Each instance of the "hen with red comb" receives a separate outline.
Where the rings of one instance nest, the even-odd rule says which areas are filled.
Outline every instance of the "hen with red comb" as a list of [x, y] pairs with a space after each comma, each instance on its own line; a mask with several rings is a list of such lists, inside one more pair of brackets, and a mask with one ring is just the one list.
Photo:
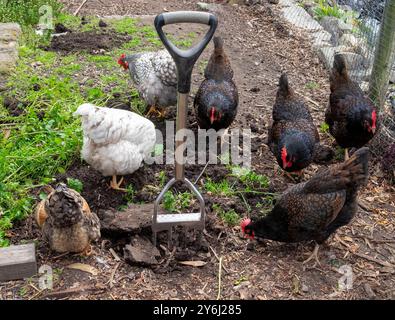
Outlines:
[[[268, 239], [283, 242], [296, 242], [314, 240], [319, 244], [323, 243], [328, 237], [340, 227], [349, 224], [357, 211], [357, 197], [358, 189], [367, 181], [369, 149], [365, 147], [356, 151], [350, 159], [345, 162], [321, 171], [306, 182], [297, 184], [287, 189], [277, 201], [272, 211], [262, 218], [252, 221], [248, 219], [242, 221], [241, 228], [248, 238]], [[312, 256], [306, 262], [315, 257], [318, 262], [317, 254], [318, 248], [317, 246]]]
[[319, 135], [316, 127], [314, 124], [313, 119], [306, 105], [302, 99], [297, 96], [292, 88], [289, 84], [287, 75], [283, 73], [280, 78], [279, 83], [279, 87], [272, 113], [273, 119], [272, 125], [269, 129], [268, 140], [268, 145], [281, 168], [286, 171], [291, 172], [299, 171], [307, 167], [313, 160], [317, 144], [319, 143]]
[[337, 54], [334, 59], [334, 63], [330, 77], [330, 92], [329, 105], [326, 111], [325, 120], [329, 127], [329, 131], [339, 145], [345, 149], [345, 159], [349, 158], [347, 148], [359, 148], [365, 145], [373, 138], [378, 126], [378, 116], [376, 108], [372, 102], [363, 92], [357, 83], [349, 77], [345, 60], [342, 54]]
[[147, 116], [156, 113], [163, 117], [165, 113], [165, 109], [170, 106], [175, 105], [177, 101], [177, 77], [176, 66], [173, 59], [170, 55], [167, 50], [161, 50], [156, 52], [146, 52], [129, 55], [122, 54], [118, 61], [119, 65], [129, 72], [134, 84], [138, 91], [140, 96], [150, 108], [148, 112]]

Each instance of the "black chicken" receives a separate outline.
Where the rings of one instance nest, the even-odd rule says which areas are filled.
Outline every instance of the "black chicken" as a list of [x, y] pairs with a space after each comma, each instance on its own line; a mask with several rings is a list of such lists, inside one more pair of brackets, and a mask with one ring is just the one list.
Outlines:
[[273, 119], [273, 124], [269, 129], [268, 140], [268, 144], [276, 159], [281, 168], [289, 172], [299, 171], [307, 167], [313, 160], [315, 152], [315, 147], [319, 142], [319, 134], [313, 122], [313, 119], [304, 101], [296, 96], [293, 90], [289, 85], [286, 73], [282, 74], [279, 81], [279, 87], [272, 113]]
[[194, 110], [199, 127], [206, 130], [211, 129], [218, 131], [222, 129], [227, 129], [236, 117], [238, 104], [238, 93], [236, 85], [233, 80], [233, 72], [228, 58], [223, 48], [223, 40], [219, 37], [214, 37], [214, 51], [211, 56], [205, 71], [205, 79], [201, 84], [194, 100]]
[[328, 237], [340, 227], [348, 224], [354, 216], [357, 210], [357, 194], [359, 187], [367, 181], [368, 171], [369, 149], [365, 147], [356, 151], [351, 158], [344, 162], [319, 172], [308, 181], [294, 185], [285, 191], [272, 210], [267, 216], [253, 222], [248, 219], [242, 221], [241, 226], [243, 232], [252, 239], [255, 237], [283, 242], [297, 242], [311, 240], [315, 240], [317, 244], [313, 253], [304, 263], [308, 262], [314, 257], [318, 263], [318, 252], [319, 244], [323, 243]]
[[334, 63], [330, 77], [330, 88], [331, 92], [329, 105], [325, 115], [325, 120], [329, 127], [330, 132], [340, 146], [345, 149], [345, 159], [348, 159], [348, 148], [352, 147], [359, 148], [363, 146], [370, 141], [376, 132], [377, 120], [377, 115], [375, 107], [369, 98], [364, 95], [358, 84], [350, 79], [347, 70], [346, 64], [344, 58], [341, 54], [336, 54], [334, 58]]

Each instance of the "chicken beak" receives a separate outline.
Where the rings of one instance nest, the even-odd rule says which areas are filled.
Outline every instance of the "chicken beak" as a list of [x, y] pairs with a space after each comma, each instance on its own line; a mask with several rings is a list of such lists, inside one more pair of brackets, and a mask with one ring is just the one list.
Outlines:
[[372, 134], [375, 134], [376, 130], [376, 127], [373, 127], [371, 128]]

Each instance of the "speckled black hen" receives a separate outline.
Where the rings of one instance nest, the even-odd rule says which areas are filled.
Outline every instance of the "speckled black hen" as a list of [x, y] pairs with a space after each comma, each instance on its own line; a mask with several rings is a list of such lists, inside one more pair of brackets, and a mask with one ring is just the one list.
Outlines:
[[[267, 216], [253, 222], [248, 219], [243, 221], [241, 226], [244, 233], [251, 238], [255, 237], [284, 242], [296, 242], [314, 240], [319, 244], [323, 243], [328, 237], [340, 227], [349, 224], [357, 210], [357, 193], [360, 186], [366, 183], [368, 176], [369, 149], [365, 147], [356, 151], [351, 158], [346, 161], [319, 172], [308, 181], [294, 185], [285, 191], [272, 210]], [[306, 262], [314, 256], [317, 260], [318, 244], [312, 256]]]
[[273, 124], [269, 129], [268, 140], [268, 144], [282, 169], [290, 172], [299, 171], [307, 167], [313, 160], [316, 144], [319, 143], [319, 134], [314, 124], [313, 119], [308, 109], [303, 100], [297, 97], [288, 82], [287, 74], [282, 74], [279, 81], [279, 87], [272, 113], [273, 119]]
[[334, 58], [334, 63], [330, 77], [330, 89], [331, 91], [329, 105], [326, 111], [325, 120], [329, 127], [329, 131], [341, 147], [345, 149], [345, 159], [349, 158], [347, 149], [352, 147], [359, 148], [363, 146], [371, 140], [376, 132], [377, 120], [377, 115], [375, 107], [369, 98], [365, 96], [357, 83], [351, 80], [348, 74], [346, 64], [344, 58], [341, 54], [336, 54]]
[[228, 58], [223, 48], [223, 40], [219, 37], [214, 37], [214, 51], [211, 56], [205, 71], [205, 79], [200, 86], [194, 100], [194, 110], [198, 124], [201, 129], [215, 129], [216, 131], [228, 128], [235, 118], [237, 113], [238, 101], [238, 93], [236, 85], [233, 80], [233, 72]]

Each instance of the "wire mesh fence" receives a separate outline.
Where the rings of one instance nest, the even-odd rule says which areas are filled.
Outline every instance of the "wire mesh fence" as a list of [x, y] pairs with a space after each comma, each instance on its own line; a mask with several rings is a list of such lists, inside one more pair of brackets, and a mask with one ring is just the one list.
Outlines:
[[395, 0], [298, 0], [300, 6], [304, 8], [322, 27], [322, 31], [316, 32], [314, 42], [319, 45], [316, 49], [327, 68], [332, 69], [334, 54], [341, 53], [345, 58], [350, 78], [357, 82], [365, 92], [369, 92], [371, 97], [377, 95], [385, 96], [385, 99], [378, 99], [374, 102], [380, 109], [381, 128], [370, 144], [371, 149], [375, 156], [379, 158], [388, 150], [390, 145], [395, 143], [395, 84], [395, 54], [394, 46], [389, 39], [394, 40], [394, 35], [388, 34], [383, 38], [382, 31], [395, 30]]

